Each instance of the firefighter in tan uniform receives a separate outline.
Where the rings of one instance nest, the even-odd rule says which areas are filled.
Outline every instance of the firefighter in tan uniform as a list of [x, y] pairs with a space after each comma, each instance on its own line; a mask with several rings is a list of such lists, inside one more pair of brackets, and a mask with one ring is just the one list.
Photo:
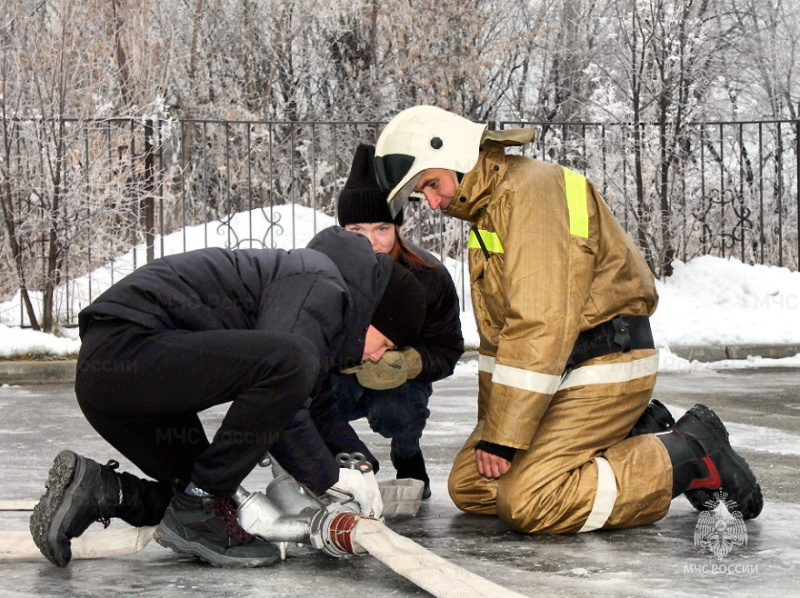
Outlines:
[[685, 492], [696, 508], [707, 508], [705, 499], [722, 487], [746, 519], [759, 515], [763, 504], [760, 487], [745, 461], [731, 449], [724, 425], [711, 410], [698, 404], [677, 422], [660, 420], [653, 428], [646, 420], [659, 363], [648, 321], [658, 302], [653, 277], [640, 253], [587, 178], [561, 166], [504, 152], [506, 146], [532, 142], [533, 129], [490, 131], [484, 126], [432, 106], [418, 106], [399, 113], [382, 132], [376, 146], [376, 172], [395, 214], [411, 194], [423, 195], [431, 208], [470, 222], [469, 255], [472, 300], [480, 337], [478, 423], [455, 460], [449, 479], [449, 493], [460, 510], [497, 516], [513, 529], [533, 533], [566, 533], [642, 525], [664, 517], [673, 497]]

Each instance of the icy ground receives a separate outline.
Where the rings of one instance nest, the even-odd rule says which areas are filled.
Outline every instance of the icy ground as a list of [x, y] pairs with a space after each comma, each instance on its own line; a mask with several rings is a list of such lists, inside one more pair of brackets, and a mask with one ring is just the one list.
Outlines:
[[[765, 498], [765, 509], [759, 518], [746, 522], [747, 544], [735, 545], [720, 559], [695, 542], [699, 515], [682, 496], [675, 499], [667, 516], [654, 524], [631, 529], [558, 536], [529, 536], [509, 531], [495, 518], [460, 514], [447, 495], [446, 481], [453, 458], [474, 425], [476, 414], [476, 385], [473, 359], [459, 366], [456, 375], [435, 384], [430, 420], [421, 439], [434, 492], [415, 518], [387, 520], [387, 526], [442, 558], [525, 596], [566, 598], [623, 597], [749, 597], [798, 596], [796, 576], [800, 566], [800, 479], [797, 474], [800, 445], [800, 397], [794, 368], [678, 372], [660, 375], [655, 394], [677, 416], [698, 401], [717, 411], [728, 425], [732, 443], [747, 460], [761, 482]], [[62, 570], [41, 559], [0, 563], [0, 595], [6, 597], [124, 596], [245, 598], [250, 597], [315, 598], [356, 595], [373, 598], [421, 597], [429, 595], [369, 555], [343, 560], [331, 559], [307, 546], [289, 546], [289, 560], [261, 570], [221, 570], [183, 559], [152, 541], [141, 553], [105, 559], [75, 561]], [[0, 436], [0, 499], [35, 499], [40, 495], [54, 454], [68, 447], [98, 460], [118, 459], [124, 471], [136, 470], [93, 431], [79, 410], [70, 384], [0, 388], [0, 410], [3, 414]], [[371, 432], [363, 419], [355, 427], [385, 467], [378, 472], [378, 480], [394, 477], [388, 458], [389, 442]], [[29, 513], [0, 513], [0, 530], [26, 530]], [[250, 490], [263, 489], [270, 476], [260, 467], [243, 484]], [[226, 410], [217, 407], [203, 414], [208, 430], [216, 429]], [[99, 523], [90, 530], [103, 534]], [[115, 520], [111, 529], [124, 525]]]

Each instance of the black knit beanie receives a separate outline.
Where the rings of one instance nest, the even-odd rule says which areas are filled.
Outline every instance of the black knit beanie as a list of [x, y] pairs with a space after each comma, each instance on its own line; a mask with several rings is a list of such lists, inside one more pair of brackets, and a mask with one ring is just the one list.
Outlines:
[[394, 261], [388, 285], [372, 317], [372, 325], [377, 329], [399, 348], [407, 346], [417, 340], [424, 323], [426, 308], [426, 297], [424, 287], [409, 270]]
[[391, 222], [399, 226], [403, 224], [403, 210], [399, 212], [396, 218], [392, 218], [387, 202], [388, 193], [379, 188], [374, 169], [374, 160], [375, 146], [360, 143], [356, 150], [348, 178], [338, 197], [337, 209], [338, 221], [341, 226], [357, 223]]

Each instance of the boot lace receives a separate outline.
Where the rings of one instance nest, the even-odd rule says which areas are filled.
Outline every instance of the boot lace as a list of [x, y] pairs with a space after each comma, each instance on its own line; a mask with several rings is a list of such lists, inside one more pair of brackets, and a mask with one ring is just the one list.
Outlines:
[[231, 498], [226, 498], [215, 503], [213, 509], [213, 513], [224, 522], [230, 539], [238, 538], [242, 542], [246, 542], [250, 540], [252, 536], [248, 532], [243, 529], [239, 523], [236, 505]]
[[[110, 468], [108, 469], [114, 470], [118, 469], [120, 464], [117, 460], [110, 459], [103, 467]], [[110, 517], [101, 516], [95, 521], [103, 524], [104, 529], [108, 528], [111, 522]]]

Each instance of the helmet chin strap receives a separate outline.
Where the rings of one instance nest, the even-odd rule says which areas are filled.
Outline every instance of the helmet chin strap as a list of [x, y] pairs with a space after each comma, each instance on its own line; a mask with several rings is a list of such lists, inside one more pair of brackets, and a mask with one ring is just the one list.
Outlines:
[[408, 197], [402, 198], [395, 196], [389, 200], [388, 206], [391, 214], [394, 219], [399, 214], [408, 203]]
[[406, 185], [396, 193], [388, 199], [388, 205], [393, 217], [396, 217], [399, 212], [407, 205], [409, 197], [414, 193], [414, 189], [416, 186], [424, 171], [421, 171], [406, 183]]

